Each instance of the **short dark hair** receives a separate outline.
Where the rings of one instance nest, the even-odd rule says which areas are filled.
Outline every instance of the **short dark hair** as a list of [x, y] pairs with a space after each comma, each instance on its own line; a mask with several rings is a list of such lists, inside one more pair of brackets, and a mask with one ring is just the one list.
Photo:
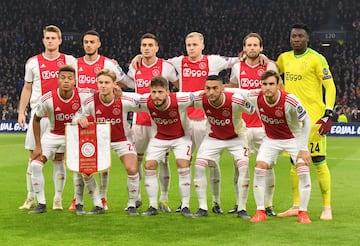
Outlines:
[[75, 68], [71, 65], [66, 65], [62, 66], [59, 70], [59, 73], [64, 72], [71, 72], [75, 74]]
[[270, 77], [274, 76], [276, 79], [278, 85], [280, 81], [280, 77], [279, 73], [273, 70], [268, 70], [264, 72], [261, 76], [261, 81], [263, 81]]
[[155, 40], [155, 41], [158, 46], [159, 41], [156, 35], [155, 35], [151, 33], [146, 33], [143, 35], [142, 36], [140, 40], [140, 43], [143, 39], [147, 38]]
[[100, 40], [100, 35], [97, 31], [93, 30], [91, 30], [87, 31], [84, 35], [84, 36], [87, 35], [94, 35], [98, 37]]
[[169, 88], [169, 84], [166, 78], [162, 76], [156, 76], [152, 78], [150, 83], [150, 87], [157, 86], [163, 87], [164, 88], [168, 90]]
[[305, 31], [309, 36], [310, 34], [310, 29], [306, 24], [302, 23], [296, 23], [292, 25], [291, 28], [292, 29], [301, 29], [305, 30]]
[[223, 84], [223, 79], [218, 75], [209, 75], [206, 79], [206, 81], [210, 80], [211, 81], [221, 81]]

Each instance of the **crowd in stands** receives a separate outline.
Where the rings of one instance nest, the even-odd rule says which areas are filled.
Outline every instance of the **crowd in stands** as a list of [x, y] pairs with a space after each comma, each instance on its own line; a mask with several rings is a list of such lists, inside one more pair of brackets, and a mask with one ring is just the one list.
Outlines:
[[[58, 25], [64, 33], [77, 33], [74, 39], [64, 40], [60, 51], [78, 57], [83, 55], [81, 39], [84, 32], [93, 28], [101, 34], [102, 46], [100, 50], [101, 54], [116, 59], [126, 72], [133, 56], [139, 53], [139, 40], [142, 34], [149, 32], [156, 34], [160, 41], [159, 57], [169, 58], [185, 53], [184, 38], [190, 31], [198, 31], [204, 34], [206, 47], [204, 53], [237, 56], [242, 48], [242, 39], [248, 32], [257, 32], [264, 38], [264, 53], [274, 60], [282, 52], [290, 49], [289, 42], [289, 27], [296, 22], [307, 23], [312, 30], [319, 30], [334, 21], [335, 28], [347, 32], [345, 41], [331, 43], [331, 47], [321, 47], [315, 36], [311, 37], [310, 47], [323, 53], [328, 60], [337, 88], [337, 107], [346, 112], [351, 112], [360, 106], [360, 31], [358, 26], [360, 17], [360, 3], [353, 0], [296, 0], [292, 1], [280, 0], [276, 2], [261, 0], [252, 1], [178, 0], [160, 1], [162, 0], [105, 1], [95, 0], [91, 1], [49, 0], [28, 1], [14, 0], [0, 2], [0, 109], [2, 113], [2, 119], [17, 119], [17, 107], [23, 83], [25, 61], [30, 57], [44, 50], [41, 40], [43, 27], [50, 24]], [[229, 71], [223, 71], [224, 80], [228, 80]], [[347, 121], [351, 121], [350, 113]]]

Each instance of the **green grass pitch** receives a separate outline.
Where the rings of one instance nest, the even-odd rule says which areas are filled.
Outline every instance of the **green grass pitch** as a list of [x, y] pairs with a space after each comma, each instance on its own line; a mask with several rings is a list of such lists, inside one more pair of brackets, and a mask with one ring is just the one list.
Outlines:
[[[23, 202], [26, 196], [25, 173], [28, 154], [23, 147], [25, 134], [0, 134], [0, 229], [0, 245], [167, 245], [282, 245], [359, 245], [360, 225], [360, 194], [360, 138], [352, 137], [328, 137], [328, 162], [332, 177], [332, 193], [333, 221], [321, 221], [319, 217], [321, 212], [321, 201], [319, 187], [312, 167], [312, 192], [309, 208], [309, 215], [313, 222], [310, 226], [297, 223], [296, 218], [269, 218], [263, 223], [252, 223], [238, 219], [234, 214], [215, 215], [210, 211], [207, 218], [186, 218], [176, 213], [165, 214], [161, 212], [158, 216], [146, 217], [130, 217], [124, 210], [127, 201], [126, 184], [126, 175], [120, 161], [113, 155], [108, 196], [109, 209], [104, 215], [90, 216], [78, 216], [67, 210], [73, 195], [73, 187], [72, 174], [68, 171], [63, 200], [64, 212], [52, 211], [53, 186], [52, 177], [52, 161], [48, 162], [44, 168], [46, 193], [48, 212], [40, 215], [30, 215], [18, 208]], [[275, 168], [276, 176], [276, 188], [274, 200], [275, 211], [280, 212], [291, 207], [292, 197], [290, 185], [288, 157], [281, 156]], [[233, 207], [235, 199], [232, 182], [233, 166], [231, 158], [224, 152], [221, 164], [222, 177], [221, 206], [225, 212]], [[179, 204], [180, 199], [177, 183], [177, 175], [175, 165], [171, 163], [172, 175], [169, 198], [173, 211]], [[256, 209], [252, 189], [250, 189], [247, 207], [249, 214], [253, 215]], [[198, 204], [196, 195], [193, 189], [191, 199], [191, 211], [196, 212]], [[145, 189], [142, 184], [141, 189], [144, 204], [140, 211], [146, 210], [147, 200]], [[90, 210], [92, 206], [89, 196], [85, 193], [85, 210]], [[254, 160], [252, 156], [250, 172], [253, 177]], [[211, 209], [211, 194], [208, 188], [208, 202]]]

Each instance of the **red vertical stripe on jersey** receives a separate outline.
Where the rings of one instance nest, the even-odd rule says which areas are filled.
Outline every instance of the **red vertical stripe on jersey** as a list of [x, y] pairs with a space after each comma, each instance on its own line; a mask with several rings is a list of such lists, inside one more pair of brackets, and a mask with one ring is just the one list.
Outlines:
[[79, 171], [88, 175], [97, 171], [98, 170], [97, 141], [97, 131], [96, 124], [91, 124], [86, 128], [81, 128], [79, 125]]

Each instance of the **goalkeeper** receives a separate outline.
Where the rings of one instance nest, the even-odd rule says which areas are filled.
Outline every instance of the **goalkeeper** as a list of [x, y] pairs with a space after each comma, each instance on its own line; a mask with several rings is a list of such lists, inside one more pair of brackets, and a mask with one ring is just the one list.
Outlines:
[[[322, 196], [323, 206], [320, 219], [325, 220], [332, 220], [331, 201], [331, 178], [326, 159], [326, 135], [330, 132], [331, 126], [332, 110], [334, 106], [336, 94], [336, 90], [332, 76], [326, 58], [314, 50], [308, 47], [310, 29], [304, 24], [295, 24], [291, 27], [290, 36], [290, 43], [293, 50], [281, 54], [278, 58], [276, 62], [279, 68], [279, 72], [284, 75], [285, 90], [299, 98], [308, 113], [310, 117], [312, 126], [309, 138], [308, 146], [316, 172]], [[293, 207], [286, 211], [277, 215], [280, 217], [297, 216], [299, 203], [298, 178], [294, 164], [290, 171], [293, 193]], [[325, 98], [323, 95], [323, 88], [325, 91]]]

